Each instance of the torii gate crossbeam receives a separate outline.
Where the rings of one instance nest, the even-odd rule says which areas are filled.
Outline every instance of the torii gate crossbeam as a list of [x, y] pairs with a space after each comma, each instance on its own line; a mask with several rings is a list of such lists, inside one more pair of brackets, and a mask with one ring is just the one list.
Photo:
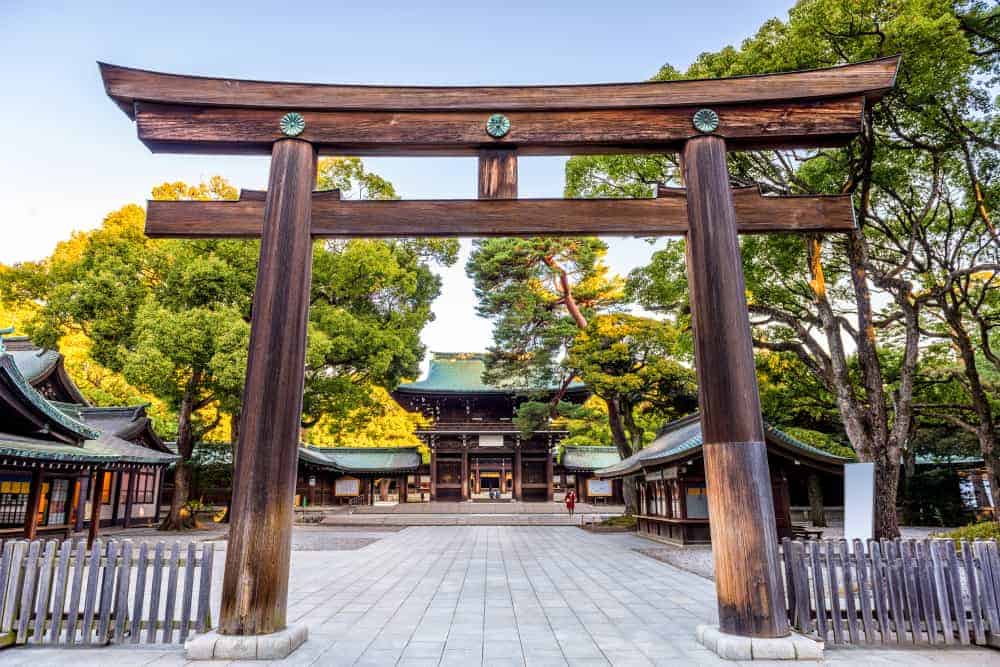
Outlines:
[[[818, 70], [728, 79], [573, 86], [483, 87], [394, 87], [275, 83], [182, 76], [100, 65], [106, 92], [136, 122], [139, 138], [154, 152], [272, 155], [267, 195], [245, 192], [239, 202], [150, 202], [146, 229], [152, 237], [262, 237], [236, 473], [220, 632], [232, 635], [267, 634], [284, 628], [310, 276], [312, 237], [604, 234], [617, 235], [687, 234], [688, 268], [721, 631], [751, 637], [782, 637], [789, 633], [779, 566], [773, 507], [737, 233], [778, 231], [835, 232], [854, 228], [848, 197], [773, 198], [729, 188], [726, 150], [842, 146], [860, 132], [863, 109], [893, 87], [898, 57]], [[480, 200], [448, 202], [341, 202], [336, 193], [312, 193], [318, 153], [345, 155], [479, 155]], [[658, 153], [681, 152], [685, 191], [665, 191], [652, 200], [517, 200], [517, 155], [560, 154]]]

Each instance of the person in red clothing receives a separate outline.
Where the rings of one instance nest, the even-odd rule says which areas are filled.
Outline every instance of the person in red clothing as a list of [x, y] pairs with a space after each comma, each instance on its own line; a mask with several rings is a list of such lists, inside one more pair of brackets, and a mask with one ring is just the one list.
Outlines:
[[574, 490], [570, 490], [565, 497], [565, 502], [569, 515], [574, 515], [575, 510], [575, 506], [577, 498]]

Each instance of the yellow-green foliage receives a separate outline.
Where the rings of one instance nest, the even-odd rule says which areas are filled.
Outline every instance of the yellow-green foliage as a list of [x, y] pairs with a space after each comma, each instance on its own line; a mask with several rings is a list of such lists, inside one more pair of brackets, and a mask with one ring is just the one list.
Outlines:
[[935, 535], [935, 537], [939, 537], [948, 538], [956, 541], [960, 540], [993, 539], [995, 540], [1000, 539], [1000, 524], [995, 521], [985, 521], [968, 525], [948, 532]]
[[623, 515], [606, 518], [597, 525], [608, 527], [626, 528], [636, 530], [637, 521], [634, 515]]

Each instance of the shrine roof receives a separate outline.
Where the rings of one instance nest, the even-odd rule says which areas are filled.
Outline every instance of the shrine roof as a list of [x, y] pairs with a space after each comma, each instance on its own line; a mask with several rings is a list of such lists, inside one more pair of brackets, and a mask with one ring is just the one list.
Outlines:
[[133, 464], [162, 465], [172, 463], [177, 457], [171, 454], [160, 452], [136, 445], [109, 434], [101, 434], [98, 438], [84, 441], [79, 445], [68, 444], [4, 433], [0, 433], [0, 457], [13, 457], [32, 460], [100, 464], [128, 463]]
[[99, 407], [52, 401], [49, 401], [65, 414], [102, 432], [111, 434], [124, 440], [130, 441], [135, 439], [145, 432], [146, 440], [151, 444], [153, 449], [166, 453], [172, 453], [152, 427], [152, 422], [146, 412], [147, 405]]
[[[406, 393], [442, 393], [457, 394], [468, 393], [491, 394], [512, 394], [536, 391], [554, 391], [555, 387], [543, 388], [517, 385], [515, 381], [506, 386], [489, 385], [483, 382], [483, 374], [486, 369], [486, 355], [481, 353], [446, 353], [434, 352], [431, 357], [428, 373], [424, 379], [414, 382], [399, 385], [395, 391]], [[580, 391], [586, 389], [582, 383], [574, 382], [568, 387], [573, 391]]]
[[608, 467], [617, 464], [622, 458], [615, 447], [587, 446], [566, 446], [563, 450], [561, 462], [565, 469], [571, 471], [590, 471]]
[[0, 382], [7, 390], [4, 394], [10, 403], [11, 421], [15, 414], [23, 415], [24, 423], [36, 424], [33, 428], [37, 428], [58, 433], [67, 438], [79, 441], [98, 438], [101, 434], [97, 430], [63, 413], [36, 390], [21, 372], [19, 367], [10, 353], [0, 351]]
[[2, 344], [5, 350], [13, 359], [18, 368], [29, 383], [37, 387], [55, 374], [57, 383], [65, 397], [81, 404], [88, 404], [82, 394], [65, 371], [63, 355], [56, 350], [41, 348], [36, 345], [26, 336], [11, 336], [2, 338]]
[[[657, 466], [693, 457], [699, 453], [703, 445], [700, 418], [700, 414], [696, 413], [681, 419], [667, 424], [649, 445], [630, 457], [616, 464], [598, 470], [596, 474], [600, 477], [621, 477], [641, 472], [644, 468]], [[765, 422], [765, 439], [770, 449], [776, 447], [819, 463], [840, 466], [848, 462], [848, 459], [835, 455], [803, 442]]]
[[305, 445], [299, 447], [299, 457], [301, 461], [324, 468], [350, 473], [374, 473], [378, 472], [399, 473], [415, 471], [421, 465], [421, 456], [417, 447], [317, 447]]

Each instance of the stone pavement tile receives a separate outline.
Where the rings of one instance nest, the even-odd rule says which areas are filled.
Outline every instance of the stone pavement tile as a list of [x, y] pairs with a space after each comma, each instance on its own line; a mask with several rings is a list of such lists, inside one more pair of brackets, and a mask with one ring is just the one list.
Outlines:
[[487, 625], [484, 632], [484, 636], [487, 641], [519, 641], [520, 636], [516, 626], [494, 627]]
[[166, 654], [148, 664], [152, 667], [180, 667], [189, 664], [185, 655], [184, 654], [183, 649], [179, 649], [172, 653]]
[[401, 657], [402, 651], [386, 650], [367, 650], [354, 664], [359, 665], [363, 665], [375, 667], [379, 667], [387, 665], [394, 665]]
[[652, 667], [654, 663], [642, 654], [635, 651], [624, 651], [620, 652], [605, 652], [606, 657], [614, 667]]
[[520, 641], [514, 640], [492, 640], [487, 638], [483, 645], [483, 651], [484, 661], [496, 659], [517, 658], [522, 660], [522, 647]]
[[510, 658], [485, 658], [481, 664], [485, 667], [524, 667], [525, 662], [522, 658], [512, 657]]
[[397, 662], [395, 667], [437, 667], [439, 663], [439, 658], [404, 658]]
[[525, 661], [526, 667], [566, 667], [568, 663], [565, 658], [559, 656], [537, 655], [525, 655]]
[[560, 643], [564, 656], [568, 658], [596, 658], [604, 655], [593, 641], [580, 639], [582, 640], [564, 642], [560, 640]]
[[380, 635], [371, 642], [367, 648], [368, 651], [396, 651], [401, 654], [409, 642], [409, 639]]
[[409, 642], [404, 650], [403, 655], [403, 659], [420, 658], [429, 658], [440, 659], [444, 649], [445, 641], [420, 641], [419, 638]]
[[606, 667], [611, 664], [603, 657], [597, 658], [576, 658], [567, 656], [567, 662], [570, 667]]

